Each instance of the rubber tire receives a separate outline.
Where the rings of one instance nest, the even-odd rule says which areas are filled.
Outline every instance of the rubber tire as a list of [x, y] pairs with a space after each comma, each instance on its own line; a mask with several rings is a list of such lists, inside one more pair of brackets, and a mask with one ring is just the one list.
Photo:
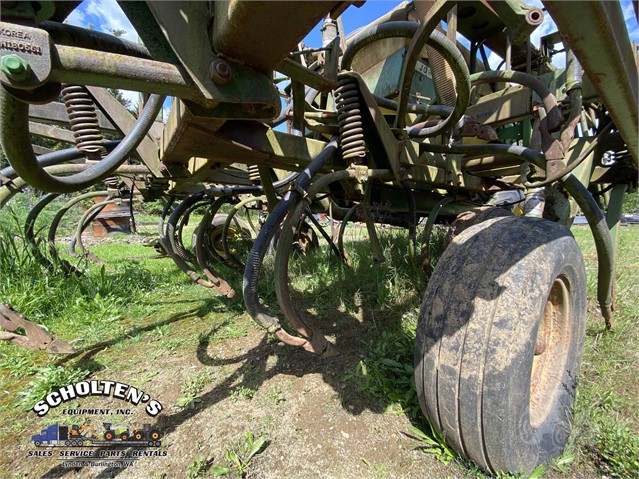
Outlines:
[[42, 442], [38, 440], [36, 440], [35, 442], [34, 440], [34, 444], [36, 447], [40, 447], [42, 444]]
[[150, 438], [154, 440], [158, 440], [160, 438], [160, 434], [158, 430], [152, 430], [149, 435]]
[[120, 434], [120, 438], [122, 441], [126, 441], [129, 440], [130, 436], [130, 434], [126, 432], [124, 432]]
[[[210, 227], [205, 236], [205, 240], [209, 243], [210, 248], [208, 250], [212, 257], [223, 262], [228, 259], [222, 250], [221, 239], [220, 240], [219, 250], [215, 249], [213, 244], [211, 244], [210, 237], [215, 230], [219, 230], [220, 235], [229, 214], [223, 213], [218, 213], [212, 218]], [[233, 219], [229, 228], [229, 233], [235, 228], [240, 227], [244, 235], [250, 237], [251, 235], [251, 231], [249, 226], [246, 222], [239, 218], [237, 218], [238, 214], [236, 214], [234, 219]], [[192, 236], [192, 248], [195, 248], [197, 230], [198, 226]]]
[[113, 440], [115, 436], [115, 432], [111, 430], [104, 432], [104, 439], [105, 441], [109, 441]]
[[[503, 217], [489, 220], [469, 228], [454, 239], [441, 258], [429, 283], [420, 311], [415, 350], [415, 380], [421, 408], [434, 428], [460, 454], [488, 472], [531, 472], [537, 465], [546, 463], [561, 453], [568, 439], [578, 373], [582, 355], [586, 314], [586, 280], [582, 254], [569, 230], [563, 226], [542, 219], [523, 217]], [[557, 278], [561, 278], [568, 288], [567, 300], [570, 310], [564, 330], [569, 331], [567, 341], [560, 341], [564, 366], [552, 368], [554, 385], [542, 391], [550, 391], [545, 416], [535, 427], [531, 423], [531, 373], [538, 331], [551, 289]]]

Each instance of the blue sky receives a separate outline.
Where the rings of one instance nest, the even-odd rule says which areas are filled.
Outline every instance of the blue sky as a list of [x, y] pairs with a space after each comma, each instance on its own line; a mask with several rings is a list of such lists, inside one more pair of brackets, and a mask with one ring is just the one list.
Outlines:
[[[137, 34], [115, 0], [85, 0], [67, 19], [68, 23], [79, 26], [86, 27], [91, 24], [95, 30], [109, 32], [115, 29], [127, 31], [122, 37], [132, 41], [137, 41]], [[382, 0], [369, 0], [360, 8], [350, 6], [342, 17], [345, 29], [349, 33], [356, 29], [365, 25], [387, 12], [401, 2]], [[639, 26], [635, 17], [631, 0], [621, 0], [624, 16], [631, 40], [639, 43]], [[557, 29], [547, 14], [544, 22], [534, 33], [532, 37], [533, 43], [538, 45], [539, 38]], [[309, 46], [316, 47], [321, 46], [321, 35], [317, 26], [308, 36], [305, 41]], [[138, 100], [137, 93], [129, 92], [124, 94], [136, 104]], [[528, 0], [527, 3], [542, 7], [541, 0]], [[496, 55], [492, 54], [490, 60], [494, 68], [498, 62]], [[562, 55], [558, 55], [558, 61], [563, 62]]]

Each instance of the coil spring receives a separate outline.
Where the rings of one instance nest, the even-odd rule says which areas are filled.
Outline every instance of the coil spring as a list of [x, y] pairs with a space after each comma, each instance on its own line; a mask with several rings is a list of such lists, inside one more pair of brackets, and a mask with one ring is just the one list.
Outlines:
[[100, 156], [106, 153], [106, 148], [102, 145], [103, 140], [100, 131], [94, 104], [92, 99], [84, 86], [76, 85], [65, 85], [62, 92], [64, 102], [76, 143], [77, 149], [88, 155], [95, 156]]
[[247, 169], [248, 169], [248, 173], [249, 179], [253, 184], [259, 184], [261, 180], [259, 171], [259, 167], [256, 165], [249, 165]]
[[357, 81], [348, 77], [343, 77], [338, 79], [338, 86], [335, 94], [336, 106], [338, 114], [338, 122], [340, 130], [340, 144], [342, 151], [342, 155], [344, 159], [359, 158], [363, 158], [366, 154], [362, 123], [362, 119]]

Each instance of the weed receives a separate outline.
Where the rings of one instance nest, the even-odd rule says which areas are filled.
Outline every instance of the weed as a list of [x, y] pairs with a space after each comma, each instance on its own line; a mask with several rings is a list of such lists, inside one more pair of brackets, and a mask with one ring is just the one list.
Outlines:
[[195, 459], [187, 466], [186, 471], [186, 479], [195, 479], [201, 476], [207, 472], [210, 467], [212, 462], [212, 458], [206, 458], [200, 455]]
[[279, 385], [271, 386], [264, 392], [262, 397], [265, 401], [275, 406], [277, 406], [286, 400], [284, 393]]
[[388, 470], [386, 464], [376, 465], [364, 458], [362, 458], [362, 461], [372, 470], [375, 475], [375, 479], [380, 479], [384, 478], [388, 474]]
[[211, 470], [215, 475], [224, 476], [234, 474], [244, 479], [250, 471], [251, 465], [254, 457], [262, 451], [267, 445], [267, 439], [261, 435], [255, 438], [249, 430], [245, 435], [242, 441], [234, 448], [225, 450], [226, 464], [214, 466]]
[[251, 387], [241, 386], [237, 386], [239, 387], [235, 388], [231, 395], [233, 397], [237, 399], [241, 398], [247, 400], [248, 400], [252, 399], [255, 393], [255, 389], [249, 388]]
[[413, 418], [420, 416], [420, 410], [414, 380], [413, 351], [414, 337], [414, 331], [406, 331], [394, 332], [383, 331], [379, 338], [365, 343], [370, 353], [356, 365], [354, 374], [359, 390], [368, 393], [389, 403], [389, 408], [399, 413], [404, 413]]
[[445, 464], [447, 464], [458, 456], [456, 452], [446, 443], [444, 438], [438, 435], [431, 426], [431, 435], [426, 434], [415, 426], [409, 425], [408, 428], [413, 435], [406, 434], [407, 436], [417, 440], [420, 443], [413, 449], [417, 449], [427, 453], [433, 454], [437, 459]]
[[212, 380], [210, 370], [202, 369], [187, 374], [182, 385], [181, 392], [181, 397], [178, 398], [176, 402], [176, 406], [186, 409], [194, 409], [201, 400], [198, 396], [206, 385]]
[[618, 419], [613, 415], [605, 415], [591, 425], [594, 437], [594, 444], [588, 449], [595, 463], [600, 470], [607, 475], [614, 478], [639, 477], [639, 435], [631, 430], [625, 421]]
[[73, 369], [61, 366], [47, 365], [36, 372], [34, 380], [30, 382], [26, 391], [19, 393], [22, 398], [18, 403], [20, 407], [24, 407], [27, 410], [31, 409], [37, 402], [41, 400], [49, 393], [60, 387], [78, 382], [86, 378], [91, 372], [86, 369]]

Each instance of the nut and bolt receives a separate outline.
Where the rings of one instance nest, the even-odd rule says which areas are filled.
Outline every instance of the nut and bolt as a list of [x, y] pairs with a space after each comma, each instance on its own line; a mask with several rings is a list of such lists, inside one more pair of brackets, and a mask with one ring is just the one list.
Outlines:
[[210, 67], [209, 72], [210, 77], [213, 82], [218, 85], [223, 85], [227, 83], [231, 78], [231, 67], [225, 60], [218, 59], [213, 61]]
[[31, 73], [29, 63], [17, 54], [9, 54], [0, 58], [0, 70], [11, 80], [17, 82], [22, 82], [28, 79]]

